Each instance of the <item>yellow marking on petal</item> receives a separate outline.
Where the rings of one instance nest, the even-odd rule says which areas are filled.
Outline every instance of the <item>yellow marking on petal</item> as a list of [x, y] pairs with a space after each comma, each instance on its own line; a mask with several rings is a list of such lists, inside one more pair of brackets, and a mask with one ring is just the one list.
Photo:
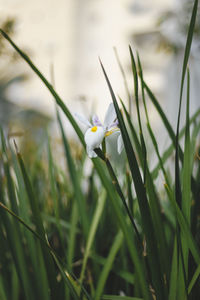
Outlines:
[[97, 130], [97, 126], [95, 126], [91, 128], [91, 132], [96, 132]]
[[117, 127], [115, 127], [105, 133], [105, 137], [106, 137], [117, 131], [119, 131], [119, 128]]
[[105, 133], [105, 137], [106, 137], [112, 134], [114, 132], [110, 131], [108, 131]]

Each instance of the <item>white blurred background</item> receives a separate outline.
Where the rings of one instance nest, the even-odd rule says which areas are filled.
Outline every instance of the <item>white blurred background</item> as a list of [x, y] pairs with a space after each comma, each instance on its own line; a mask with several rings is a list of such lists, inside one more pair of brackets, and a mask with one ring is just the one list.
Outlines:
[[[133, 92], [128, 45], [132, 45], [133, 51], [139, 51], [144, 71], [144, 77], [168, 114], [171, 121], [175, 124], [176, 120], [180, 85], [180, 73], [188, 24], [193, 1], [179, 0], [87, 0], [37, 0], [33, 1], [27, 0], [0, 0], [0, 22], [5, 22], [7, 18], [15, 20], [12, 37], [19, 47], [27, 52], [40, 71], [51, 81], [50, 70], [53, 64], [56, 90], [72, 112], [89, 115], [94, 112], [103, 118], [106, 109], [111, 100], [99, 62], [98, 57], [100, 57], [111, 81], [114, 91], [126, 101], [122, 77], [114, 54], [113, 47], [117, 48], [120, 59], [127, 75], [130, 91]], [[1, 75], [3, 79], [8, 73], [14, 76], [21, 74], [28, 74], [28, 79], [22, 82], [14, 81], [6, 90], [6, 98], [19, 107], [39, 111], [48, 116], [53, 116], [55, 112], [54, 103], [50, 94], [37, 77], [20, 58], [14, 63], [0, 56]], [[191, 71], [192, 111], [199, 107], [199, 93], [198, 89], [200, 76], [199, 35], [199, 26], [193, 44], [190, 66]], [[157, 119], [154, 109], [150, 107], [150, 118], [156, 125]]]

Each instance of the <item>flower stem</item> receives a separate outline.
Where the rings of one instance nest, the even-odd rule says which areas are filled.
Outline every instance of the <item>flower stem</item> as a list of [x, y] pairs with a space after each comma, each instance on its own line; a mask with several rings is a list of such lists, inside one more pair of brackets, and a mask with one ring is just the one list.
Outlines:
[[109, 160], [100, 148], [98, 148], [94, 149], [95, 152], [98, 156], [100, 158], [106, 163], [107, 168], [112, 180], [113, 185], [114, 185], [117, 192], [120, 197], [128, 215], [131, 222], [134, 228], [139, 244], [142, 246], [142, 242], [137, 228], [132, 215], [127, 204], [124, 196], [120, 186], [117, 178], [114, 171], [112, 166]]

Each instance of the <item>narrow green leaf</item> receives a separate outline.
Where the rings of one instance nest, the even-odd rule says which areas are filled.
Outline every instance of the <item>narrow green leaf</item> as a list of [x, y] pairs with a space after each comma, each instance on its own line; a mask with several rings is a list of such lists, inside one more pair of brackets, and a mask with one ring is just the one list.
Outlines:
[[200, 264], [199, 264], [190, 282], [188, 288], [188, 294], [190, 294], [194, 285], [197, 281], [199, 279], [200, 273]]
[[138, 199], [139, 206], [142, 219], [142, 224], [146, 238], [147, 244], [147, 248], [149, 252], [149, 255], [152, 274], [154, 287], [157, 293], [159, 298], [165, 299], [164, 292], [164, 284], [159, 263], [158, 262], [158, 251], [153, 224], [151, 216], [145, 188], [142, 180], [138, 165], [134, 151], [132, 147], [130, 139], [123, 119], [120, 110], [118, 106], [117, 101], [106, 73], [102, 64], [101, 64], [103, 72], [105, 76], [116, 111], [119, 124], [129, 164], [136, 192]]
[[177, 201], [179, 205], [181, 205], [182, 199], [179, 170], [179, 134], [180, 118], [182, 102], [183, 89], [185, 77], [186, 70], [190, 53], [193, 35], [196, 19], [197, 10], [198, 4], [198, 0], [195, 0], [194, 3], [192, 14], [189, 27], [186, 44], [185, 48], [183, 64], [182, 71], [181, 85], [180, 92], [179, 104], [178, 117], [176, 135], [176, 140], [175, 165], [175, 185], [176, 201]]
[[[63, 270], [63, 266], [61, 265], [60, 261], [54, 251], [51, 247], [42, 236], [35, 231], [18, 216], [4, 205], [4, 204], [0, 202], [0, 208], [7, 212], [11, 215], [19, 222], [29, 230], [35, 237], [41, 241], [44, 246], [49, 252], [52, 256], [56, 263], [60, 271], [62, 276], [67, 284], [73, 296], [73, 299], [75, 299], [79, 300], [79, 298], [71, 282], [72, 281], [73, 281], [70, 275], [70, 274]], [[87, 294], [87, 299], [91, 300], [90, 297], [89, 298]], [[56, 295], [58, 295], [57, 293]], [[52, 296], [53, 298], [53, 295]]]
[[105, 262], [104, 267], [98, 279], [98, 282], [95, 293], [94, 300], [98, 300], [102, 299], [101, 297], [107, 278], [112, 267], [112, 265], [122, 243], [123, 239], [123, 235], [121, 231], [119, 231], [115, 238], [109, 253]]
[[94, 240], [97, 229], [98, 223], [99, 225], [100, 220], [103, 210], [106, 198], [106, 194], [104, 189], [99, 197], [99, 198], [93, 218], [91, 223], [87, 241], [86, 243], [86, 247], [84, 253], [82, 268], [81, 267], [80, 283], [84, 282], [83, 281], [84, 276], [87, 262], [89, 257], [91, 248]]

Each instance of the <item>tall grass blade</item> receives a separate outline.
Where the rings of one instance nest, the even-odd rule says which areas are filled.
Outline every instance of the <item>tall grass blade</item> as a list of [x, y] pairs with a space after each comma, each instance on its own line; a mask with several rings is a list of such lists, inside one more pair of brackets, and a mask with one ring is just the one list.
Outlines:
[[108, 85], [109, 89], [115, 108], [124, 144], [129, 164], [134, 184], [136, 192], [138, 198], [138, 202], [142, 219], [142, 224], [144, 232], [146, 237], [148, 253], [149, 253], [149, 263], [151, 267], [152, 276], [153, 282], [154, 287], [158, 297], [165, 299], [164, 290], [164, 285], [163, 278], [161, 272], [160, 264], [158, 262], [158, 254], [159, 256], [157, 245], [157, 241], [156, 241], [154, 228], [146, 193], [141, 176], [135, 154], [133, 149], [131, 143], [125, 124], [118, 106], [117, 101], [110, 83], [102, 63], [101, 62], [102, 69]]
[[94, 300], [98, 300], [102, 299], [101, 296], [102, 295], [105, 284], [110, 271], [111, 271], [112, 265], [122, 243], [123, 239], [123, 235], [121, 231], [119, 231], [115, 238], [109, 253], [105, 262], [104, 267], [99, 277], [98, 282], [95, 293]]
[[91, 249], [95, 236], [97, 229], [97, 227], [100, 221], [104, 207], [104, 206], [106, 199], [106, 195], [105, 190], [103, 190], [100, 196], [97, 204], [96, 209], [94, 213], [93, 219], [91, 223], [87, 241], [86, 243], [86, 247], [84, 253], [83, 261], [81, 271], [80, 279], [80, 283], [84, 282], [83, 281], [87, 263], [90, 253]]

